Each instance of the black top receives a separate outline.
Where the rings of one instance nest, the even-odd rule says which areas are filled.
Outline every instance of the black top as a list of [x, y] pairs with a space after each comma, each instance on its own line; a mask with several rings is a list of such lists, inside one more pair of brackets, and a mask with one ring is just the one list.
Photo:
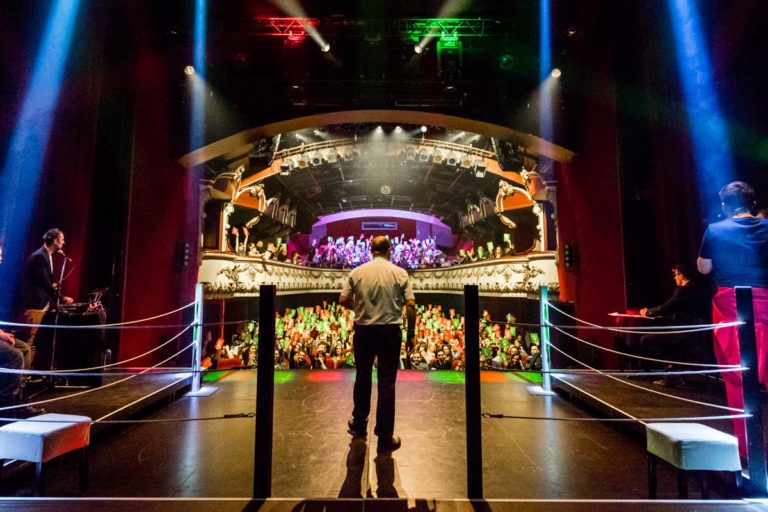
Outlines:
[[695, 281], [688, 281], [684, 286], [677, 286], [671, 298], [662, 304], [648, 310], [648, 316], [653, 317], [671, 317], [673, 321], [682, 324], [692, 324], [709, 323], [711, 319], [711, 309], [710, 294], [707, 289]]
[[27, 260], [25, 266], [23, 297], [23, 304], [25, 309], [42, 309], [46, 307], [50, 301], [55, 301], [58, 297], [58, 293], [53, 285], [54, 281], [53, 274], [51, 268], [51, 259], [45, 247], [41, 247], [32, 253]]

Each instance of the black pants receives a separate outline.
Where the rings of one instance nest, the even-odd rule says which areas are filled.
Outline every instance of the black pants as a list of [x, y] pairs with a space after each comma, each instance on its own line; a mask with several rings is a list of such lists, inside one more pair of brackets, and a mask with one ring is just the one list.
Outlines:
[[[711, 353], [712, 344], [710, 332], [699, 332], [682, 333], [673, 335], [665, 334], [647, 334], [640, 337], [638, 351], [641, 356], [658, 359], [684, 362], [711, 363], [715, 360]], [[665, 367], [665, 363], [641, 360], [640, 364], [643, 369], [651, 370]]]
[[376, 416], [375, 434], [382, 438], [392, 437], [394, 430], [395, 404], [395, 389], [401, 342], [401, 325], [394, 324], [365, 326], [355, 324], [354, 349], [356, 372], [353, 396], [354, 404], [353, 419], [356, 426], [364, 429], [370, 411], [372, 383], [372, 371], [374, 359], [378, 355], [378, 402]]

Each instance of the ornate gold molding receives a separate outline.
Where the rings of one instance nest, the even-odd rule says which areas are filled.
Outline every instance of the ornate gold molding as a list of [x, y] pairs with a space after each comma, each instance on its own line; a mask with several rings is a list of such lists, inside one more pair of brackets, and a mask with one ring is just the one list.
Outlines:
[[[226, 298], [258, 295], [261, 284], [276, 284], [279, 293], [340, 292], [349, 271], [343, 270], [313, 268], [219, 252], [205, 252], [199, 271], [199, 281], [205, 283], [206, 298]], [[459, 266], [409, 271], [415, 292], [463, 292], [465, 284], [477, 284], [481, 294], [527, 297], [537, 297], [539, 287], [546, 284], [553, 293], [560, 292], [554, 252], [542, 252], [524, 256], [492, 260]]]

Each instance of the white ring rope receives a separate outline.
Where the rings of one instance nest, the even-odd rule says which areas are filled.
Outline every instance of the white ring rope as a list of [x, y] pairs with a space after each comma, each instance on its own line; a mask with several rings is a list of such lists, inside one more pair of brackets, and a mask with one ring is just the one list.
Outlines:
[[[629, 334], [682, 334], [706, 331], [724, 327], [739, 326], [745, 322], [738, 321], [714, 324], [709, 324], [689, 326], [673, 326], [640, 327], [633, 329], [621, 329], [607, 326], [603, 326], [586, 321], [569, 314], [553, 305], [549, 302], [544, 302], [547, 306], [567, 317], [581, 323], [596, 329]], [[658, 329], [668, 329], [674, 327], [679, 329], [666, 331]]]
[[749, 368], [744, 368], [739, 365], [724, 365], [686, 362], [660, 359], [647, 357], [631, 354], [615, 350], [595, 344], [574, 335], [552, 324], [548, 324], [553, 328], [571, 338], [587, 345], [612, 353], [637, 359], [674, 365], [680, 365], [711, 368], [719, 369], [718, 372], [746, 371]]
[[[711, 421], [753, 417], [751, 414], [667, 418], [601, 418], [579, 417], [559, 417], [525, 416], [508, 415], [493, 413], [481, 413], [481, 417], [489, 419], [510, 419], [558, 421], [593, 422], [667, 422], [690, 421]], [[145, 419], [99, 420], [46, 419], [32, 420], [42, 423], [77, 423], [92, 424], [96, 423], [107, 424], [151, 424], [178, 423], [256, 418], [256, 412], [245, 412], [241, 413], [226, 414], [219, 416], [209, 416], [159, 419], [155, 418]], [[17, 422], [19, 418], [6, 418], [0, 417], [0, 421]]]
[[513, 419], [536, 420], [568, 421], [585, 422], [638, 422], [642, 423], [651, 422], [671, 422], [710, 421], [736, 419], [752, 417], [754, 415], [745, 413], [741, 414], [731, 415], [701, 416], [686, 417], [650, 418], [640, 418], [632, 416], [628, 414], [629, 418], [605, 418], [583, 417], [549, 417], [527, 416], [507, 415], [499, 413], [482, 413], [481, 417], [492, 419]]
[[[88, 372], [94, 370], [104, 369], [124, 364], [133, 361], [150, 354], [166, 346], [176, 340], [195, 324], [190, 324], [177, 334], [162, 344], [144, 353], [128, 359], [105, 365], [86, 368], [56, 370], [44, 371], [17, 369], [0, 368], [0, 374], [4, 373], [43, 376], [66, 376], [62, 374], [84, 375], [78, 372]], [[101, 372], [95, 375], [103, 375]], [[150, 369], [155, 367], [148, 367]]]
[[59, 370], [54, 370], [48, 373], [54, 374], [66, 372], [70, 373], [83, 372], [100, 369], [103, 369], [120, 365], [133, 361], [150, 354], [166, 346], [180, 337], [194, 325], [190, 324], [177, 334], [162, 344], [146, 352], [128, 359], [105, 365], [87, 368]]
[[178, 423], [202, 421], [243, 419], [256, 418], [256, 412], [250, 413], [241, 413], [227, 414], [219, 416], [213, 416], [178, 418], [156, 419], [135, 419], [113, 420], [83, 420], [61, 419], [37, 419], [29, 418], [26, 420], [20, 420], [17, 418], [4, 418], [0, 417], [0, 421], [14, 422], [21, 421], [34, 421], [42, 423], [76, 423], [93, 424], [97, 423], [104, 424], [145, 424], [168, 423]]
[[[627, 377], [644, 376], [644, 377], [667, 376], [702, 375], [706, 375], [717, 374], [741, 370], [741, 368], [736, 369], [720, 370], [721, 369], [702, 370], [660, 371], [636, 371], [604, 370], [603, 373], [609, 375], [615, 375]], [[572, 374], [580, 375], [590, 373], [586, 370], [556, 369], [545, 373]]]
[[[168, 316], [177, 313], [195, 305], [196, 301], [171, 311], [150, 317], [118, 323], [93, 325], [87, 326], [68, 326], [45, 324], [37, 324], [17, 323], [4, 321], [0, 321], [0, 326], [15, 327], [46, 328], [64, 328], [87, 329], [97, 329], [121, 327], [147, 322]], [[159, 326], [146, 326], [149, 327], [161, 327]]]
[[67, 399], [73, 398], [111, 387], [134, 378], [139, 375], [144, 374], [153, 368], [155, 368], [173, 359], [185, 351], [193, 347], [196, 344], [193, 342], [168, 358], [148, 369], [138, 373], [105, 385], [63, 396], [35, 402], [27, 403], [11, 406], [0, 407], [0, 411], [10, 410], [49, 403]]
[[549, 346], [573, 361], [591, 370], [600, 375], [602, 375], [618, 382], [624, 385], [630, 386], [647, 392], [674, 399], [686, 402], [739, 413], [745, 413], [744, 409], [740, 409], [694, 400], [665, 393], [638, 385], [628, 381], [603, 372], [586, 364], [570, 355], [554, 345], [549, 344]]
[[[143, 370], [151, 370], [156, 369], [153, 367], [137, 367], [124, 369], [135, 371], [103, 372], [92, 372], [70, 373], [66, 369], [59, 372], [17, 369], [0, 368], [0, 374], [12, 374], [42, 376], [67, 377], [115, 377], [131, 375], [136, 375]], [[152, 372], [151, 375], [164, 375], [182, 373], [207, 373], [210, 371], [206, 369], [197, 370], [192, 367], [166, 367], [163, 372]]]

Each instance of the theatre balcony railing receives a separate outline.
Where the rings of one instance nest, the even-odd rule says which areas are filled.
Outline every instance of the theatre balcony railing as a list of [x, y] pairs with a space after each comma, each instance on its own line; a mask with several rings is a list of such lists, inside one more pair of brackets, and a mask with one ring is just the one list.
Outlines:
[[[205, 251], [198, 275], [199, 282], [205, 283], [205, 297], [212, 299], [257, 296], [261, 285], [275, 285], [280, 294], [319, 293], [339, 292], [350, 270], [329, 269], [309, 267], [216, 251]], [[559, 286], [555, 252], [537, 252], [524, 255], [453, 266], [409, 271], [415, 292], [462, 293], [466, 284], [477, 285], [482, 295], [537, 298], [540, 286], [547, 286], [552, 294], [559, 294]]]

